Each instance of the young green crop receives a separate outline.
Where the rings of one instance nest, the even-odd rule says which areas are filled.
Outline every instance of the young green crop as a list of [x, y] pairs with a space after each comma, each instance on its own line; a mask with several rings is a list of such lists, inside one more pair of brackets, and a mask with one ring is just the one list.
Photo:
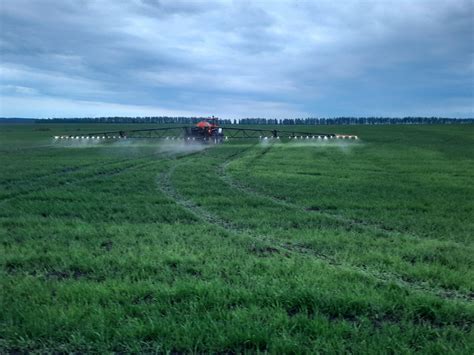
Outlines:
[[1, 352], [246, 352], [297, 353], [473, 353], [473, 311], [472, 205], [471, 201], [473, 172], [472, 130], [471, 126], [385, 126], [323, 127], [328, 132], [359, 134], [360, 142], [322, 144], [282, 142], [267, 145], [243, 140], [192, 151], [166, 149], [154, 142], [85, 146], [54, 143], [49, 137], [67, 130], [72, 134], [101, 130], [97, 125], [40, 125], [5, 125], [0, 127], [0, 281], [1, 285], [0, 344]]

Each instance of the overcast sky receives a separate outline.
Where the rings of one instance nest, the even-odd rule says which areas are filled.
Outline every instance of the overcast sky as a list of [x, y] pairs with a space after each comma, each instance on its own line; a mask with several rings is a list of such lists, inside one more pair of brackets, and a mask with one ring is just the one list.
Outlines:
[[0, 0], [0, 117], [154, 116], [167, 115], [203, 116], [214, 115], [224, 118], [255, 117], [275, 118], [353, 116], [406, 116], [410, 115], [456, 117], [474, 117], [474, 0], [278, 1], [80, 0]]

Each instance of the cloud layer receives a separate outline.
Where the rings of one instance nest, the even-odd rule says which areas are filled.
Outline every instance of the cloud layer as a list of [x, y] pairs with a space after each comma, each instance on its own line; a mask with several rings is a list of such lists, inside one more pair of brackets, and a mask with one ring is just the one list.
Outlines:
[[327, 1], [256, 1], [66, 0], [5, 0], [0, 3], [0, 116], [65, 117], [113, 115], [217, 115], [227, 118], [250, 117], [284, 117], [380, 115], [384, 116], [433, 115], [452, 117], [473, 117], [474, 57], [473, 2], [469, 0]]

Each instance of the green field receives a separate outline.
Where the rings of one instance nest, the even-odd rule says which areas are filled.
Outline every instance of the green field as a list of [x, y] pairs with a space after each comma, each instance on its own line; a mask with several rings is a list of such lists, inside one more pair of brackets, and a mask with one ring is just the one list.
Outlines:
[[[104, 129], [99, 125], [0, 125], [0, 303], [0, 352], [224, 352], [317, 353], [474, 353], [474, 125], [418, 126], [304, 126], [302, 130], [357, 134], [361, 140], [335, 143], [235, 141], [216, 146], [184, 146], [147, 141], [92, 144], [54, 143], [50, 137], [56, 134], [77, 134]], [[123, 128], [107, 124], [108, 130]]]

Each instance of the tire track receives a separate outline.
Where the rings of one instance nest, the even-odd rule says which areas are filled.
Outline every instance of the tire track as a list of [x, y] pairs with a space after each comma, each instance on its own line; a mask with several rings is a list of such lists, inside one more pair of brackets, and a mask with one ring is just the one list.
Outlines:
[[8, 154], [13, 152], [26, 151], [34, 149], [39, 149], [46, 148], [54, 146], [53, 142], [48, 144], [45, 144], [33, 146], [21, 147], [14, 148], [8, 149], [2, 149], [1, 148], [0, 153], [4, 153]]
[[[0, 201], [0, 206], [17, 198], [28, 195], [35, 192], [48, 190], [66, 185], [70, 185], [74, 183], [66, 180], [59, 180], [54, 184], [48, 184], [48, 186], [41, 185], [42, 181], [54, 176], [61, 178], [71, 175], [72, 180], [78, 175], [82, 175], [84, 170], [90, 170], [99, 167], [108, 167], [117, 164], [121, 164], [132, 161], [135, 162], [146, 160], [155, 157], [160, 157], [164, 159], [170, 159], [170, 154], [176, 159], [180, 159], [185, 156], [194, 154], [198, 152], [187, 152], [175, 154], [173, 148], [161, 150], [161, 151], [136, 157], [121, 159], [103, 163], [99, 161], [99, 162], [92, 163], [59, 173], [56, 172], [43, 175], [33, 180], [36, 184], [26, 190], [22, 190], [2, 198]], [[84, 173], [90, 175], [93, 174], [92, 178], [96, 176], [108, 175], [107, 171], [105, 174], [101, 171], [94, 170]], [[88, 182], [91, 178], [86, 177], [78, 178], [82, 180], [87, 179]], [[118, 168], [112, 168], [110, 171], [116, 170]], [[74, 184], [80, 183], [78, 180]]]
[[45, 174], [37, 176], [27, 179], [23, 179], [15, 180], [13, 185], [9, 183], [5, 184], [1, 184], [7, 189], [12, 188], [16, 188], [20, 185], [24, 184], [28, 184], [28, 188], [21, 188], [14, 192], [9, 194], [5, 195], [4, 199], [11, 199], [17, 196], [26, 194], [38, 190], [37, 185], [40, 185], [46, 182], [49, 178], [53, 177], [60, 178], [70, 175], [72, 175], [83, 172], [85, 169], [97, 167], [106, 167], [111, 165], [118, 164], [128, 161], [130, 159], [122, 159], [114, 161], [102, 163], [100, 162], [84, 164], [85, 165], [71, 167]]
[[[82, 169], [74, 170], [74, 173], [68, 172], [60, 175], [61, 178], [71, 174], [71, 180], [59, 180], [54, 184], [50, 184], [47, 186], [35, 186], [27, 190], [23, 190], [5, 198], [0, 201], [0, 206], [18, 198], [27, 196], [40, 191], [45, 191], [60, 187], [80, 184], [85, 181], [91, 181], [99, 177], [116, 175], [134, 168], [139, 168], [155, 163], [155, 161], [147, 162], [142, 162], [143, 160], [160, 154], [159, 152], [151, 155], [145, 156], [138, 159], [133, 158], [123, 159], [116, 161], [102, 164], [99, 162], [88, 165], [88, 168], [101, 167], [119, 164], [119, 166], [104, 170], [85, 172], [86, 176], [76, 176], [83, 173]], [[122, 167], [120, 165], [131, 161], [136, 162], [133, 164], [128, 166]], [[57, 175], [55, 174], [48, 174], [49, 177]], [[77, 177], [77, 181], [73, 179]]]
[[[186, 162], [177, 162], [175, 161], [168, 170], [163, 171], [157, 178], [157, 186], [160, 191], [179, 206], [186, 210], [199, 219], [228, 233], [236, 237], [246, 237], [252, 240], [258, 241], [278, 250], [282, 254], [288, 253], [301, 256], [315, 258], [333, 267], [352, 271], [356, 271], [366, 276], [376, 279], [379, 284], [392, 284], [415, 291], [424, 292], [446, 299], [462, 301], [473, 301], [474, 295], [466, 294], [453, 290], [432, 286], [428, 282], [407, 280], [400, 275], [393, 273], [379, 271], [368, 267], [356, 265], [338, 260], [331, 256], [317, 251], [306, 246], [293, 242], [284, 242], [267, 235], [258, 234], [249, 229], [241, 227], [229, 221], [222, 218], [206, 209], [180, 194], [173, 185], [172, 177], [178, 167], [184, 166]], [[240, 155], [244, 152], [242, 151], [229, 155], [228, 159]]]
[[351, 219], [338, 214], [334, 214], [319, 210], [312, 210], [295, 203], [290, 202], [261, 192], [253, 188], [243, 184], [230, 176], [227, 170], [228, 166], [236, 159], [230, 159], [218, 166], [217, 170], [217, 174], [221, 180], [225, 182], [229, 186], [246, 194], [260, 198], [290, 209], [295, 209], [304, 213], [314, 213], [339, 222], [349, 227], [358, 227], [364, 230], [369, 230], [372, 232], [377, 232], [385, 236], [395, 236], [406, 235], [406, 233], [390, 230], [377, 225], [372, 224], [362, 221]]
[[[336, 221], [345, 225], [352, 229], [354, 227], [358, 227], [362, 231], [374, 232], [386, 237], [409, 237], [421, 241], [426, 241], [443, 242], [438, 239], [428, 238], [421, 237], [412, 233], [403, 232], [392, 229], [388, 229], [380, 225], [359, 220], [348, 218], [340, 214], [336, 214], [325, 211], [309, 209], [301, 205], [284, 200], [271, 195], [266, 194], [238, 181], [229, 174], [227, 170], [228, 166], [233, 162], [245, 154], [240, 153], [229, 157], [221, 164], [216, 169], [218, 175], [221, 180], [231, 187], [242, 192], [243, 193], [263, 199], [286, 208], [295, 209], [303, 213], [314, 213]], [[454, 241], [448, 241], [451, 243], [464, 247], [464, 245]]]
[[[28, 178], [15, 180], [15, 184], [20, 184], [28, 182], [30, 186], [30, 183], [36, 183], [40, 184], [44, 180], [46, 180], [51, 177], [61, 177], [72, 174], [80, 172], [85, 169], [93, 167], [105, 167], [111, 165], [129, 161], [135, 159], [143, 159], [157, 155], [157, 153], [153, 153], [136, 158], [125, 158], [117, 159], [105, 162], [99, 161], [92, 163], [88, 163], [76, 166], [70, 167], [64, 167], [63, 169], [54, 171], [49, 173], [35, 176]], [[4, 186], [8, 187], [8, 184], [1, 184]]]

